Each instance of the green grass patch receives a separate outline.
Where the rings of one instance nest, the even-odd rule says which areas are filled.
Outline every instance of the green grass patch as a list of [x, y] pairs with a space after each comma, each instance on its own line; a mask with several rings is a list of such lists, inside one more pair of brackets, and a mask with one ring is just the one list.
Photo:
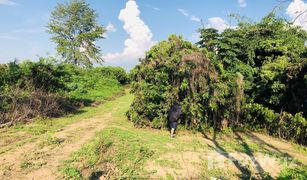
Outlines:
[[175, 169], [179, 169], [181, 168], [178, 162], [165, 159], [158, 159], [160, 160], [156, 160], [156, 164], [157, 162], [160, 166], [164, 167], [167, 167]]
[[307, 165], [303, 165], [305, 166], [296, 167], [294, 168], [284, 167], [279, 175], [277, 179], [280, 180], [287, 180], [292, 179], [301, 180], [305, 180], [307, 176]]

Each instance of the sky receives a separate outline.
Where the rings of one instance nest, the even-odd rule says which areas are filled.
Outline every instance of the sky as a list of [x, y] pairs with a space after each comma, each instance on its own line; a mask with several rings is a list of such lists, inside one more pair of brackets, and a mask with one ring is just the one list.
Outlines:
[[[85, 0], [99, 14], [98, 21], [107, 29], [106, 38], [95, 43], [101, 48], [105, 65], [121, 66], [128, 70], [138, 63], [138, 59], [143, 57], [145, 53], [155, 44], [160, 41], [167, 39], [170, 34], [182, 35], [185, 39], [196, 43], [198, 39], [197, 31], [201, 26], [217, 28], [221, 33], [225, 28], [235, 28], [235, 21], [229, 17], [229, 14], [234, 13], [250, 18], [254, 21], [258, 21], [270, 12], [275, 6], [279, 5], [278, 15], [285, 17], [290, 21], [294, 19], [299, 14], [307, 9], [307, 2], [302, 0], [291, 0], [281, 3], [282, 0]], [[56, 56], [56, 45], [50, 40], [51, 35], [46, 32], [46, 27], [51, 13], [58, 3], [62, 3], [66, 0], [0, 0], [0, 63], [6, 63], [18, 59], [19, 61], [26, 60], [31, 60], [36, 61], [39, 57]], [[304, 14], [296, 20], [294, 24], [302, 27], [307, 31], [307, 27], [305, 19], [307, 15]]]

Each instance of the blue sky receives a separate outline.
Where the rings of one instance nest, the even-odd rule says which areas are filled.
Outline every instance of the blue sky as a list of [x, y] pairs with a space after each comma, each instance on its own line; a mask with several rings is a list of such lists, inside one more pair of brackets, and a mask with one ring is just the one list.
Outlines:
[[[118, 65], [129, 69], [138, 63], [138, 58], [155, 43], [165, 39], [171, 34], [177, 34], [182, 35], [188, 40], [196, 42], [197, 38], [197, 29], [201, 26], [200, 19], [202, 19], [205, 26], [213, 26], [221, 31], [227, 27], [231, 27], [235, 26], [234, 21], [227, 16], [231, 13], [236, 13], [250, 18], [256, 21], [260, 19], [273, 9], [279, 3], [278, 0], [135, 0], [86, 0], [90, 5], [99, 15], [98, 21], [106, 27], [109, 31], [106, 35], [106, 39], [96, 42], [101, 48], [105, 61], [107, 65]], [[51, 12], [58, 3], [64, 2], [64, 0], [0, 0], [0, 63], [5, 63], [17, 59], [22, 60], [26, 59], [37, 60], [39, 56], [44, 56], [56, 54], [54, 43], [50, 41], [50, 36], [46, 31], [46, 27]], [[305, 2], [301, 0], [294, 0], [290, 9], [290, 2], [283, 3], [280, 13], [289, 19], [293, 18], [297, 10], [304, 10], [307, 6]]]

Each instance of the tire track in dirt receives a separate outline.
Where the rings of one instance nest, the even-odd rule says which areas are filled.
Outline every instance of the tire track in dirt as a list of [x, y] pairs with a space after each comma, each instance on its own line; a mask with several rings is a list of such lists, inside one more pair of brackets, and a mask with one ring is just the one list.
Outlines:
[[82, 147], [85, 143], [89, 141], [95, 137], [95, 133], [101, 130], [106, 127], [107, 121], [112, 118], [112, 113], [109, 113], [100, 118], [94, 118], [75, 124], [70, 125], [68, 128], [61, 132], [55, 134], [55, 137], [65, 139], [69, 136], [76, 133], [82, 137], [76, 138], [72, 142], [66, 143], [58, 147], [51, 150], [45, 151], [48, 155], [44, 160], [48, 163], [37, 170], [31, 172], [25, 176], [27, 180], [28, 179], [42, 179], [48, 177], [52, 179], [57, 177], [57, 172], [60, 164], [72, 153], [76, 151]]
[[[61, 131], [54, 134], [53, 137], [56, 139], [64, 140], [59, 145], [55, 147], [51, 147], [47, 146], [42, 148], [39, 146], [43, 141], [37, 141], [30, 143], [28, 143], [20, 147], [17, 147], [13, 152], [9, 152], [0, 156], [0, 179], [6, 180], [7, 179], [29, 179], [33, 180], [38, 179], [55, 179], [59, 178], [58, 171], [59, 166], [63, 161], [69, 157], [69, 155], [78, 150], [85, 144], [89, 141], [95, 137], [95, 133], [104, 129], [113, 117], [112, 113], [116, 112], [119, 107], [114, 106], [109, 112], [76, 122], [65, 127]], [[26, 169], [22, 168], [23, 163], [26, 156], [33, 156], [34, 159], [32, 163], [36, 163], [39, 164], [39, 167], [32, 169]]]

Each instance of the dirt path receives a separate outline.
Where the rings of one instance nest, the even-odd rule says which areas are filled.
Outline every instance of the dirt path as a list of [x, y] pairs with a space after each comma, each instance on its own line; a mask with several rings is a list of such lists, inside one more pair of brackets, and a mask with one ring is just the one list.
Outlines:
[[[13, 179], [61, 179], [62, 175], [59, 171], [64, 161], [69, 159], [71, 154], [79, 150], [87, 143], [94, 139], [97, 132], [110, 130], [114, 130], [111, 139], [117, 141], [113, 144], [113, 148], [119, 151], [119, 157], [124, 154], [128, 156], [131, 151], [137, 151], [133, 157], [129, 157], [133, 160], [139, 155], [139, 149], [149, 148], [154, 154], [153, 158], [147, 157], [144, 165], [146, 172], [152, 172], [150, 177], [154, 178], [162, 178], [173, 177], [180, 180], [184, 177], [187, 179], [205, 177], [229, 177], [229, 179], [239, 179], [240, 174], [247, 174], [246, 178], [252, 176], [261, 180], [260, 172], [266, 172], [275, 179], [280, 172], [283, 164], [279, 161], [284, 157], [294, 159], [303, 164], [307, 164], [307, 158], [306, 153], [300, 151], [291, 143], [262, 134], [249, 132], [234, 132], [233, 135], [220, 137], [209, 133], [205, 135], [198, 133], [185, 132], [181, 131], [177, 138], [173, 139], [168, 139], [168, 135], [166, 131], [147, 129], [136, 129], [131, 123], [126, 120], [125, 112], [128, 108], [131, 102], [132, 96], [126, 95], [105, 103], [99, 106], [99, 110], [86, 118], [83, 116], [76, 115], [81, 119], [58, 128], [54, 131], [31, 137], [26, 132], [20, 131], [12, 131], [4, 135], [0, 143], [0, 180]], [[128, 147], [123, 148], [120, 144], [125, 143], [129, 141]], [[10, 150], [1, 152], [5, 147], [9, 147]], [[20, 144], [18, 143], [27, 139], [31, 140]], [[131, 168], [135, 168], [132, 162], [129, 163], [133, 165]], [[12, 138], [6, 140], [10, 135]], [[3, 130], [0, 135], [3, 135]]]
[[59, 130], [50, 137], [44, 137], [16, 148], [6, 153], [0, 155], [0, 179], [57, 179], [58, 175], [58, 169], [61, 162], [68, 158], [69, 155], [81, 148], [84, 144], [95, 137], [95, 133], [104, 129], [111, 118], [112, 120], [112, 113], [116, 112], [117, 109], [115, 105], [109, 112], [97, 115], [91, 118], [82, 120], [69, 125]]

